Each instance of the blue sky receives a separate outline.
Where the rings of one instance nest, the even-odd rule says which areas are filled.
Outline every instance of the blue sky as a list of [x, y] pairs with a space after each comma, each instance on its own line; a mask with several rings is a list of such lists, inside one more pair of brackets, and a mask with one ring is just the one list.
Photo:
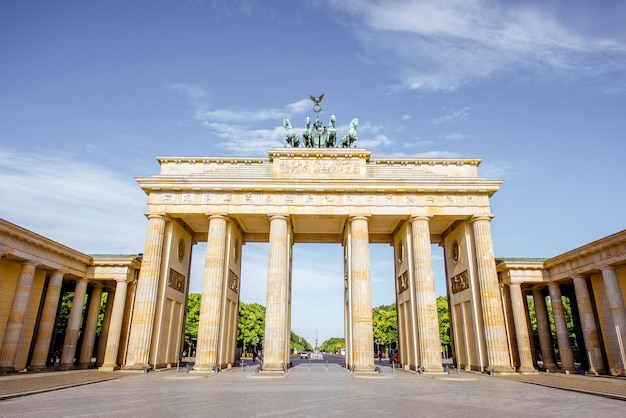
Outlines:
[[[147, 223], [143, 215], [147, 200], [133, 178], [159, 173], [155, 156], [267, 156], [268, 149], [282, 145], [282, 116], [288, 116], [296, 128], [303, 125], [306, 114], [314, 116], [309, 95], [324, 95], [322, 121], [335, 112], [340, 135], [354, 116], [359, 116], [359, 144], [375, 156], [482, 158], [479, 175], [505, 182], [492, 199], [494, 249], [497, 257], [551, 257], [624, 229], [626, 100], [626, 2], [454, 0], [446, 1], [201, 1], [4, 1], [0, 5], [0, 217], [86, 253], [142, 253]], [[299, 335], [323, 339], [343, 334], [341, 247], [332, 245], [297, 245], [294, 249], [293, 328]], [[267, 245], [250, 243], [243, 249], [242, 301], [264, 303], [267, 260]], [[393, 303], [393, 271], [390, 246], [371, 245], [374, 306]], [[200, 291], [203, 247], [200, 243], [194, 252], [192, 291]], [[434, 247], [438, 294], [445, 294], [440, 249]]]

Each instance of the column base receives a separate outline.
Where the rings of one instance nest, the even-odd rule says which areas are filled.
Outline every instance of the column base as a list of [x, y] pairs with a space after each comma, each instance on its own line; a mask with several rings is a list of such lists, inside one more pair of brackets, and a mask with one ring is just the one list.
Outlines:
[[203, 364], [195, 364], [192, 369], [191, 372], [214, 372], [219, 371], [219, 367], [217, 365]]
[[519, 367], [517, 371], [519, 374], [526, 375], [530, 375], [539, 374], [538, 370], [532, 367]]
[[79, 363], [77, 367], [75, 368], [80, 369], [87, 369], [91, 367], [92, 365], [92, 363]]
[[99, 367], [96, 370], [105, 372], [106, 371], [113, 371], [118, 370], [121, 368], [117, 365], [103, 365]]
[[517, 374], [517, 372], [514, 368], [506, 366], [496, 366], [492, 367], [486, 367], [485, 372], [490, 374], [497, 375], [510, 375]]
[[75, 368], [74, 364], [60, 364], [56, 369], [56, 370], [61, 371], [66, 371], [71, 370]]
[[126, 365], [121, 368], [123, 370], [148, 373], [146, 372], [151, 369], [150, 365], [146, 364], [135, 364], [133, 365]]
[[30, 365], [28, 369], [29, 372], [36, 372], [34, 373], [42, 372], [48, 370], [48, 367], [44, 365], [45, 366], [39, 365]]
[[14, 367], [10, 366], [12, 367], [0, 367], [0, 374], [7, 374], [15, 372], [15, 371]]

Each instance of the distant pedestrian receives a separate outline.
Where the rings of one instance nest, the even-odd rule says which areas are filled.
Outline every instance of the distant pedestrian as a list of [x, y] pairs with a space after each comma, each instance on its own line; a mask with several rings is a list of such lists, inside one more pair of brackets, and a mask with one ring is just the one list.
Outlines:
[[379, 358], [379, 363], [383, 362], [382, 361], [382, 352], [379, 350], [377, 354], [378, 360]]

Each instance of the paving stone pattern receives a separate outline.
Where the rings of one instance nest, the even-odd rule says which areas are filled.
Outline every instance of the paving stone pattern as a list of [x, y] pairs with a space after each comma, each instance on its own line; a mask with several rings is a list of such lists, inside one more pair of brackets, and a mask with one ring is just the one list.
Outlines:
[[[513, 379], [464, 372], [432, 377], [382, 367], [383, 374], [357, 378], [335, 364], [314, 363], [297, 365], [284, 377], [267, 377], [254, 373], [255, 367], [236, 368], [213, 375], [169, 371], [140, 374], [113, 373], [115, 380], [85, 385], [87, 377], [102, 374], [98, 372], [68, 372], [54, 382], [66, 381], [68, 388], [0, 400], [0, 417], [132, 417], [344, 417], [504, 417], [575, 417], [582, 416], [623, 417], [626, 405], [622, 400], [525, 383]], [[533, 378], [547, 377], [555, 382], [559, 379], [574, 386], [589, 385], [597, 390], [606, 383], [619, 392], [626, 387], [624, 380], [542, 374]], [[41, 379], [56, 379], [55, 374], [0, 377], [0, 393], [19, 388], [33, 392]]]

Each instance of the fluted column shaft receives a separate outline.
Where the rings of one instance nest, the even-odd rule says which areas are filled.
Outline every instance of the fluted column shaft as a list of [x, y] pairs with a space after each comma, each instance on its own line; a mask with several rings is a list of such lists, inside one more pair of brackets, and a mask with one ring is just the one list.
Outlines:
[[576, 275], [572, 277], [574, 285], [579, 316], [589, 363], [589, 372], [594, 373], [604, 373], [605, 370], [594, 312], [587, 284], [586, 278], [580, 275]]
[[22, 331], [24, 321], [36, 268], [36, 264], [30, 262], [26, 262], [22, 264], [5, 329], [4, 337], [0, 351], [0, 371], [14, 371], [14, 363]]
[[97, 326], [101, 303], [102, 295], [102, 285], [98, 283], [93, 283], [93, 287], [89, 301], [89, 305], [85, 327], [84, 326], [83, 339], [79, 360], [79, 368], [84, 369], [90, 367], [93, 355]]
[[225, 276], [226, 235], [228, 218], [221, 215], [212, 215], [209, 219], [209, 225], [201, 302], [196, 351], [196, 363], [193, 370], [211, 370], [217, 365], [218, 357], [220, 328], [222, 319], [220, 315], [223, 302], [222, 298]]
[[47, 288], [46, 294], [37, 332], [33, 354], [29, 368], [32, 371], [40, 371], [46, 369], [48, 356], [55, 323], [64, 275], [63, 271], [54, 271], [51, 275]]
[[[626, 362], [625, 354], [621, 351], [623, 347], [626, 351], [626, 310], [615, 268], [610, 266], [603, 266], [601, 270], [607, 297], [613, 321], [614, 328], [611, 332], [616, 332], [619, 345], [620, 341], [622, 346], [619, 350], [621, 358], [621, 374], [626, 374], [625, 362]], [[619, 373], [616, 367], [611, 366], [612, 369], [616, 369], [617, 373]]]
[[88, 282], [88, 280], [83, 278], [76, 281], [75, 290], [67, 326], [60, 363], [57, 370], [68, 370], [73, 367], [80, 330], [81, 320], [83, 314], [84, 300], [86, 293]]
[[289, 325], [288, 310], [289, 288], [289, 272], [288, 265], [289, 247], [288, 231], [289, 225], [289, 217], [281, 215], [271, 215], [270, 220], [269, 255], [266, 306], [266, 315], [264, 341], [263, 371], [282, 371], [283, 364], [287, 364], [290, 360], [286, 357], [286, 348], [289, 344], [286, 331]]
[[356, 216], [351, 219], [351, 269], [352, 343], [352, 357], [355, 372], [370, 372], [375, 370], [374, 362], [373, 331], [372, 296], [370, 270], [369, 241], [368, 218], [363, 216]]
[[541, 289], [533, 289], [533, 296], [535, 309], [537, 328], [544, 368], [549, 371], [556, 371], [556, 366], [551, 338], [551, 334], [547, 310], [545, 302], [545, 298]]
[[521, 290], [521, 283], [511, 283], [510, 286], [511, 304], [514, 322], [520, 362], [519, 373], [537, 372], [534, 368], [530, 342], [530, 338], [528, 330], [528, 323], [524, 301], [524, 297]]
[[556, 283], [550, 282], [548, 286], [550, 295], [550, 298], [557, 337], [557, 341], [561, 362], [562, 369], [567, 372], [575, 371], [574, 359], [569, 337], [569, 331], [567, 327], [563, 305], [561, 297], [560, 286]]
[[[124, 315], [128, 285], [127, 280], [120, 280], [116, 282], [116, 287], [113, 300], [111, 314], [106, 341], [106, 347], [102, 366], [98, 369], [104, 371], [113, 371], [117, 366], [117, 360]], [[108, 298], [111, 298], [113, 292], [109, 292]]]
[[488, 367], [498, 372], [513, 372], [511, 364], [503, 310], [496, 268], [490, 229], [490, 218], [486, 216], [481, 216], [473, 218], [473, 225], [480, 296], [486, 342]]
[[141, 268], [139, 276], [130, 331], [128, 351], [125, 367], [129, 369], [141, 369], [148, 366], [150, 347], [153, 329], [161, 267], [163, 244], [166, 221], [166, 216], [161, 214], [149, 214], [148, 219], [148, 227]]
[[101, 332], [98, 344], [97, 353], [96, 366], [100, 367], [103, 365], [106, 352], [107, 343], [109, 332], [112, 312], [114, 297], [114, 291], [108, 289], [106, 303], [103, 321], [102, 325]]
[[429, 225], [430, 217], [413, 217], [411, 221], [413, 248], [415, 291], [417, 315], [417, 326], [420, 361], [419, 366], [424, 368], [424, 372], [443, 372], [438, 320], [434, 274], [432, 263], [432, 256]]

